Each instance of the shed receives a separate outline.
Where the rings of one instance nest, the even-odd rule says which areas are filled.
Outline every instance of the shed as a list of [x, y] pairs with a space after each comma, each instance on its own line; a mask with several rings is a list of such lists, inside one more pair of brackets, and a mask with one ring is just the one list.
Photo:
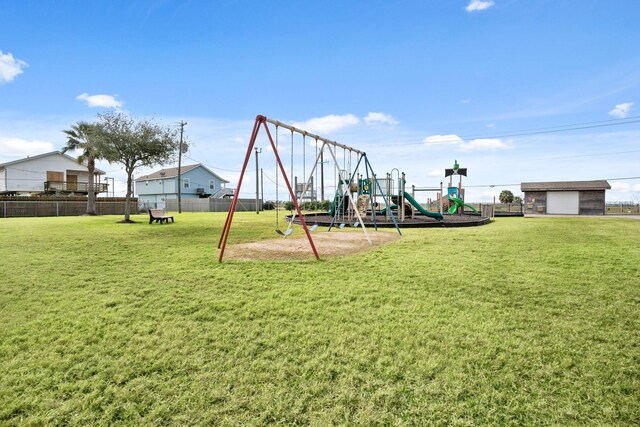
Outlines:
[[521, 189], [524, 193], [525, 207], [525, 214], [556, 214], [579, 215], [605, 215], [605, 191], [611, 188], [610, 184], [605, 180], [594, 180], [590, 181], [533, 182], [521, 182]]

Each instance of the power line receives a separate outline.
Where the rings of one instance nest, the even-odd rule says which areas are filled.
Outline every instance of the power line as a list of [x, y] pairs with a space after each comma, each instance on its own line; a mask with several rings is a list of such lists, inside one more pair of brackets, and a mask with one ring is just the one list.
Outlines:
[[635, 176], [637, 177], [630, 177], [612, 178], [606, 178], [606, 180], [611, 181], [625, 180], [629, 180], [640, 179], [640, 176]]
[[543, 160], [566, 159], [573, 158], [588, 157], [592, 157], [608, 155], [628, 154], [633, 153], [639, 153], [640, 150], [632, 150], [628, 151], [611, 152], [599, 153], [589, 154], [571, 155], [565, 156], [545, 157], [541, 157], [530, 160]]
[[627, 124], [640, 123], [640, 119], [638, 120], [630, 121], [622, 123], [613, 123], [594, 125], [574, 127], [562, 129], [548, 130], [545, 131], [543, 130], [533, 132], [529, 132], [509, 133], [490, 137], [476, 138], [470, 138], [473, 139], [478, 139], [501, 138], [517, 136], [527, 136], [560, 132], [575, 130], [579, 130], [597, 128], [623, 125]]
[[187, 155], [184, 155], [184, 157], [199, 163], [211, 169], [219, 170], [229, 172], [235, 173], [239, 173], [242, 171], [236, 170], [232, 170], [216, 167], [210, 165], [197, 160]]
[[[508, 184], [494, 184], [472, 185], [466, 185], [465, 188], [486, 188], [501, 187], [505, 187], [520, 186], [521, 184], [522, 183], [513, 184], [515, 183], [510, 183]], [[633, 180], [640, 179], [640, 176], [634, 176], [632, 177], [607, 178], [603, 179], [609, 181], [629, 180]]]
[[[493, 135], [485, 135], [481, 136], [444, 138], [431, 144], [436, 145], [441, 143], [464, 142], [468, 142], [479, 139], [494, 139], [518, 136], [527, 136], [579, 130], [606, 127], [625, 125], [629, 124], [640, 123], [640, 116], [633, 116], [623, 119], [615, 119], [574, 124], [564, 125], [560, 125], [548, 127], [525, 129], [508, 133]], [[404, 146], [430, 144], [423, 141], [419, 142], [412, 142], [388, 144], [382, 144], [379, 146]]]
[[615, 126], [640, 122], [640, 115], [619, 119], [612, 119], [579, 123], [533, 128], [519, 130], [501, 135], [493, 136], [481, 136], [467, 137], [464, 139], [478, 139], [499, 138], [511, 136], [520, 136], [543, 133], [560, 132], [570, 130], [586, 129], [598, 127]]

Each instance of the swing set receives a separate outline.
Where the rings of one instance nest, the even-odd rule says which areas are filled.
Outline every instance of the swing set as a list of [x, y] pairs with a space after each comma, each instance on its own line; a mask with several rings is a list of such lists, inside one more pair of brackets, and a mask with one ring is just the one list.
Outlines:
[[[318, 193], [313, 188], [317, 180], [318, 167], [323, 168], [325, 150], [329, 153], [334, 165], [334, 180], [336, 187], [332, 208], [332, 219], [328, 232], [339, 219], [341, 229], [346, 221], [355, 221], [354, 226], [361, 226], [369, 244], [372, 244], [358, 206], [359, 185], [360, 181], [367, 186], [377, 187], [379, 193], [384, 199], [386, 206], [388, 201], [378, 181], [365, 152], [327, 139], [273, 119], [258, 114], [255, 120], [249, 143], [236, 190], [218, 243], [219, 255], [219, 262], [222, 262], [244, 175], [260, 130], [264, 129], [275, 157], [276, 167], [276, 233], [285, 238], [291, 234], [294, 221], [297, 216], [316, 259], [321, 259], [310, 233], [317, 228], [317, 224], [308, 227], [305, 215], [302, 214], [298, 200]], [[285, 231], [280, 230], [278, 181], [281, 174], [294, 208]], [[303, 148], [303, 175], [306, 179], [298, 192], [299, 185], [296, 180], [296, 189], [292, 188], [290, 178], [294, 178], [294, 134], [302, 134]], [[291, 131], [291, 157], [290, 173], [288, 177], [279, 152], [279, 127]], [[310, 173], [306, 175], [306, 138], [315, 139], [315, 161]], [[374, 198], [370, 196], [369, 201], [374, 227], [377, 231], [375, 213]], [[339, 149], [343, 150], [342, 169], [339, 164], [337, 153]], [[367, 180], [361, 180], [358, 172], [363, 169]], [[391, 214], [397, 233], [401, 234], [399, 227], [392, 214]], [[275, 127], [275, 141], [272, 135], [269, 124]], [[353, 155], [357, 158], [356, 167], [352, 168]], [[324, 183], [321, 183], [323, 200], [324, 198]]]

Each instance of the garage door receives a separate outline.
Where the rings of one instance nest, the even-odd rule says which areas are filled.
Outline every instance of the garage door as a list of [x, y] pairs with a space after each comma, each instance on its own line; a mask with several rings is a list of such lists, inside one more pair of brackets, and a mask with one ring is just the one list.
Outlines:
[[547, 214], [572, 214], [576, 215], [579, 214], [579, 191], [564, 191], [562, 192], [547, 192]]

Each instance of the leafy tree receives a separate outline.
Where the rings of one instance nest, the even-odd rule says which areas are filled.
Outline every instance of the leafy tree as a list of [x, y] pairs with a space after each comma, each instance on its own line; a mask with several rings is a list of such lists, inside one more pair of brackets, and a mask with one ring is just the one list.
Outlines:
[[123, 165], [127, 174], [127, 183], [125, 217], [122, 222], [130, 222], [130, 200], [133, 193], [133, 176], [135, 169], [141, 166], [149, 167], [161, 164], [165, 164], [175, 161], [180, 143], [177, 130], [163, 127], [153, 121], [144, 119], [136, 120], [121, 111], [114, 111], [98, 115], [100, 125], [102, 132], [102, 146], [104, 157], [109, 163], [119, 163]]
[[98, 125], [80, 121], [69, 129], [63, 131], [67, 136], [67, 145], [63, 147], [62, 152], [78, 150], [82, 151], [77, 160], [81, 164], [87, 163], [88, 175], [88, 186], [87, 191], [88, 195], [86, 215], [96, 215], [95, 199], [96, 199], [94, 182], [95, 164], [96, 160], [102, 158], [100, 143], [100, 134]]
[[513, 200], [513, 203], [519, 204], [523, 204], [522, 203], [523, 200], [521, 196], [515, 196]]
[[513, 193], [509, 190], [504, 190], [500, 192], [499, 198], [500, 202], [506, 204], [511, 203], [514, 201], [514, 197]]

